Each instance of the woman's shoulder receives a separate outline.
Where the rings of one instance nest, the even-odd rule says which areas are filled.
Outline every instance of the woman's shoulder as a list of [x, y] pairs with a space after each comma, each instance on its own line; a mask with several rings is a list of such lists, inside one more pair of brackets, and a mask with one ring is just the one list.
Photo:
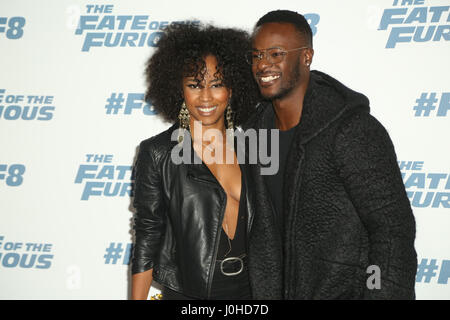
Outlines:
[[175, 144], [176, 146], [176, 141], [173, 141], [172, 138], [173, 132], [178, 128], [178, 124], [175, 124], [170, 127], [164, 131], [160, 133], [146, 139], [140, 142], [140, 152], [149, 152], [155, 154], [160, 154], [166, 151], [171, 149]]

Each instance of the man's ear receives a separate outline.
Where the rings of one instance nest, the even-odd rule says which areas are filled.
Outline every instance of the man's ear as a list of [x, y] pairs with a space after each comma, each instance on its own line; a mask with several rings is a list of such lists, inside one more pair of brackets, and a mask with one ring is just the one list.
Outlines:
[[302, 56], [303, 61], [302, 61], [305, 66], [309, 67], [311, 65], [313, 58], [314, 53], [314, 49], [310, 48], [308, 48], [303, 52], [306, 52]]

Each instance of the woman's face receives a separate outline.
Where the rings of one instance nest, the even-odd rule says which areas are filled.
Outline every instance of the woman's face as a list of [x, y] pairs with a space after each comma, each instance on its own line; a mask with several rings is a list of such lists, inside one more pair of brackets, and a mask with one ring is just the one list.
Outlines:
[[201, 121], [203, 126], [209, 126], [219, 128], [225, 125], [224, 116], [225, 110], [231, 96], [231, 90], [226, 88], [220, 74], [216, 71], [217, 64], [217, 60], [215, 56], [209, 55], [204, 58], [206, 67], [203, 80], [200, 75], [197, 77], [184, 77], [182, 83], [184, 97], [185, 103], [190, 114], [191, 127], [194, 121]]

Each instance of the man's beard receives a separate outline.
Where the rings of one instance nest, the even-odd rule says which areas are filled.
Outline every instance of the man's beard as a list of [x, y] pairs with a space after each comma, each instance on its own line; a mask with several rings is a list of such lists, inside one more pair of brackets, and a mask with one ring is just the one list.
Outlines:
[[300, 62], [298, 59], [297, 62], [294, 67], [291, 76], [291, 78], [286, 85], [282, 85], [279, 91], [272, 95], [263, 95], [263, 98], [269, 100], [278, 100], [283, 98], [289, 95], [291, 92], [297, 85], [300, 81], [301, 74], [300, 73]]

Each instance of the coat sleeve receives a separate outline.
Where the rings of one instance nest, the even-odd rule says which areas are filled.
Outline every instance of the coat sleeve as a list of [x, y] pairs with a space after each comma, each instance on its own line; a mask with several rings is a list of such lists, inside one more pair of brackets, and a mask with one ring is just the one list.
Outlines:
[[159, 252], [161, 240], [165, 229], [166, 217], [166, 206], [163, 198], [161, 172], [156, 165], [154, 151], [149, 140], [141, 142], [135, 168], [135, 185], [133, 205], [136, 211], [134, 220], [135, 242], [133, 247], [132, 264], [132, 274], [146, 271], [154, 267], [155, 258]]
[[374, 117], [366, 113], [359, 113], [348, 117], [340, 128], [335, 141], [336, 161], [347, 192], [368, 234], [369, 240], [369, 265], [378, 266], [381, 273], [380, 289], [370, 289], [366, 286], [364, 290], [364, 299], [415, 299], [415, 276], [417, 268], [417, 258], [414, 246], [415, 234], [415, 221], [409, 200], [402, 179], [393, 144], [386, 130]]

